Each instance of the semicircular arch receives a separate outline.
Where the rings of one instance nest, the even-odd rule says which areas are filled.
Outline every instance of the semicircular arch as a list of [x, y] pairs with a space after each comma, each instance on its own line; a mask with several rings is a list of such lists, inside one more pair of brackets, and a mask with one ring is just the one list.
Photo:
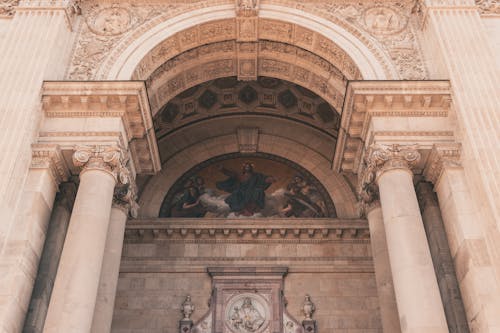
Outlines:
[[[333, 202], [339, 218], [355, 218], [359, 217], [356, 197], [347, 182], [342, 175], [331, 170], [331, 162], [313, 150], [297, 142], [293, 142], [286, 138], [270, 135], [259, 135], [259, 152], [274, 155], [289, 160], [307, 170], [324, 186]], [[184, 173], [199, 164], [213, 157], [239, 152], [236, 134], [213, 137], [184, 149], [164, 163], [162, 170], [148, 181], [143, 190], [139, 200], [140, 209], [139, 216], [147, 218], [157, 217], [164, 198], [169, 190]]]
[[[274, 20], [279, 20], [307, 32], [303, 34], [297, 34], [294, 29], [291, 35], [305, 38], [301, 46], [319, 55], [335, 57], [339, 52], [344, 53], [352, 60], [363, 79], [397, 79], [399, 75], [380, 45], [368, 40], [361, 40], [356, 37], [356, 29], [352, 27], [350, 31], [343, 27], [325, 19], [306, 12], [283, 6], [262, 4], [258, 16], [263, 19]], [[131, 38], [125, 38], [113, 49], [100, 68], [97, 75], [97, 79], [116, 80], [125, 80], [133, 78], [135, 70], [143, 65], [143, 61], [153, 49], [179, 32], [188, 31], [193, 28], [209, 22], [235, 17], [234, 5], [227, 4], [198, 9], [163, 21], [159, 18], [155, 19], [156, 25], [151, 24], [146, 27], [142, 26], [130, 34]], [[206, 41], [194, 40], [192, 44], [186, 43], [183, 47], [187, 49], [202, 45]], [[185, 50], [172, 50], [176, 51], [167, 57], [165, 61]], [[299, 40], [287, 40], [292, 44], [300, 44]]]

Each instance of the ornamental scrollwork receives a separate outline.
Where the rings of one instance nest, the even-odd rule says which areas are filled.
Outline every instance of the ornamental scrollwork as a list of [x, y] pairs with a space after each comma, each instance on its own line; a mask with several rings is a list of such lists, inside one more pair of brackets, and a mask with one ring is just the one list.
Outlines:
[[0, 18], [5, 17], [11, 17], [15, 14], [15, 10], [17, 6], [18, 6], [20, 1], [18, 0], [3, 0], [1, 1], [0, 2]]
[[111, 174], [117, 179], [128, 159], [125, 154], [124, 149], [118, 146], [104, 146], [96, 145], [94, 146], [80, 146], [76, 147], [72, 157], [74, 165], [81, 168], [84, 171], [90, 169], [98, 169], [109, 172]]
[[382, 145], [374, 144], [368, 149], [360, 175], [360, 179], [358, 189], [358, 196], [365, 209], [369, 206], [375, 204], [379, 199], [378, 186], [376, 180], [383, 172], [394, 169], [406, 169], [411, 170], [419, 161], [421, 156], [418, 150], [418, 145], [400, 145], [396, 144], [390, 145]]

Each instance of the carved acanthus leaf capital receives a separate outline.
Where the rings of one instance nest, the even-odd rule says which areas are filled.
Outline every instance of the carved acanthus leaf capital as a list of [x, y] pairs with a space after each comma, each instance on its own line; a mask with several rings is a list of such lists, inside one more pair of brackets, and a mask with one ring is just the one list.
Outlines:
[[389, 145], [383, 145], [373, 144], [369, 150], [366, 159], [366, 164], [375, 171], [377, 177], [388, 170], [397, 169], [407, 169], [411, 170], [419, 161], [421, 157], [420, 153], [418, 151], [418, 145], [401, 145], [397, 144]]
[[420, 159], [420, 154], [417, 149], [418, 145], [377, 145], [373, 144], [369, 149], [365, 157], [363, 166], [359, 175], [358, 196], [362, 206], [361, 213], [366, 212], [379, 200], [378, 186], [376, 180], [380, 175], [386, 171], [394, 169], [404, 169], [411, 170]]
[[458, 143], [454, 143], [452, 144], [446, 144], [434, 145], [430, 154], [428, 158], [426, 166], [424, 170], [424, 175], [427, 181], [436, 184], [441, 176], [445, 168], [456, 168], [461, 167], [460, 161], [461, 145]]
[[68, 180], [69, 176], [69, 171], [65, 163], [60, 149], [58, 145], [50, 144], [32, 144], [32, 152], [31, 169], [49, 169], [53, 178], [57, 185]]
[[137, 194], [137, 187], [135, 181], [131, 175], [131, 171], [127, 168], [123, 168], [118, 175], [118, 183], [114, 190], [113, 202], [113, 206], [123, 210], [126, 214], [130, 214], [131, 217], [135, 218], [138, 216], [138, 212], [139, 206], [137, 202], [138, 195]]
[[81, 167], [82, 171], [93, 169], [99, 169], [108, 172], [117, 180], [122, 181], [121, 177], [127, 177], [123, 175], [123, 171], [128, 160], [128, 157], [124, 149], [116, 145], [105, 146], [97, 145], [91, 146], [79, 146], [75, 148], [75, 152], [73, 154], [73, 162], [76, 167]]

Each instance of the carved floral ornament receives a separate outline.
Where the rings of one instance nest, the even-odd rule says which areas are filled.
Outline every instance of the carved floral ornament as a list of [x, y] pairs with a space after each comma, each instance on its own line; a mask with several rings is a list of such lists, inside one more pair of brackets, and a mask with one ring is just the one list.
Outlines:
[[33, 144], [32, 147], [32, 154], [31, 169], [49, 169], [53, 177], [54, 181], [58, 184], [62, 182], [67, 181], [69, 177], [69, 172], [67, 167], [64, 162], [61, 151], [58, 145], [48, 144]]
[[128, 161], [128, 157], [126, 157], [124, 149], [116, 145], [106, 146], [94, 145], [96, 146], [79, 146], [75, 148], [75, 151], [72, 157], [74, 165], [82, 168], [82, 171], [93, 169], [99, 169], [108, 172], [116, 179], [122, 183], [128, 184], [130, 180], [129, 173], [125, 166]]
[[[335, 2], [315, 3], [313, 7], [309, 4], [298, 4], [294, 1], [280, 1], [279, 5], [299, 9], [327, 19], [345, 29], [355, 36], [371, 50], [385, 69], [388, 78], [396, 78], [392, 66], [396, 67], [401, 78], [416, 79], [426, 78], [426, 74], [416, 37], [409, 24], [414, 1], [406, 0], [399, 2], [374, 3], [370, 1], [342, 3]], [[179, 14], [209, 6], [215, 1], [199, 1], [187, 3], [178, 2], [165, 4], [93, 4], [85, 11], [87, 25], [82, 29], [72, 63], [70, 78], [76, 79], [107, 78], [107, 73], [124, 50], [142, 34], [155, 26]], [[252, 21], [257, 18], [260, 5], [258, 0], [234, 0], [239, 28], [246, 24], [254, 24], [258, 27], [263, 19]], [[195, 39], [204, 35], [202, 42], [191, 43], [187, 41], [179, 45], [173, 42], [169, 48], [170, 57], [183, 51], [211, 41], [210, 38], [219, 40], [223, 34], [217, 33], [211, 37], [206, 35], [214, 30], [204, 29], [202, 34], [192, 35]], [[303, 45], [314, 41], [309, 33], [303, 34], [299, 28], [293, 35], [289, 35], [286, 30], [280, 33], [282, 38], [304, 38]], [[270, 33], [283, 27], [283, 22], [273, 26], [274, 30], [265, 29]], [[316, 43], [314, 47], [322, 47], [321, 43]], [[295, 44], [295, 41], [288, 40], [284, 42]], [[177, 50], [180, 46], [184, 50]], [[185, 35], [183, 31], [179, 35]], [[234, 36], [236, 32], [230, 32]], [[324, 49], [325, 53], [330, 49]]]
[[426, 166], [424, 170], [424, 175], [426, 179], [435, 185], [437, 184], [445, 168], [461, 168], [460, 160], [461, 150], [461, 145], [457, 143], [454, 144], [442, 145], [434, 145], [432, 150], [428, 158]]

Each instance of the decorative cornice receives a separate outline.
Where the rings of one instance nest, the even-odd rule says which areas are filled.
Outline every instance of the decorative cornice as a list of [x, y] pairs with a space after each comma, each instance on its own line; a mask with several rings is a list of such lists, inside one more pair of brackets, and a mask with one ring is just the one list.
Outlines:
[[[347, 88], [342, 114], [341, 127], [338, 138], [333, 166], [334, 171], [341, 171], [356, 172], [362, 159], [363, 147], [363, 142], [369, 142], [369, 136], [373, 117], [447, 117], [451, 106], [451, 93], [449, 81], [350, 81]], [[408, 136], [437, 136], [429, 131], [419, 131], [415, 130], [408, 132], [399, 132], [399, 135]], [[385, 131], [384, 135], [398, 135], [393, 131]]]
[[68, 180], [69, 176], [69, 172], [68, 168], [65, 163], [60, 149], [58, 145], [52, 144], [32, 144], [32, 154], [31, 169], [49, 169], [54, 180], [57, 185]]
[[[81, 168], [81, 173], [90, 170], [101, 170], [107, 172], [111, 175], [118, 181], [128, 183], [129, 181], [128, 172], [125, 166], [128, 160], [128, 158], [124, 149], [115, 145], [107, 146], [93, 145], [95, 146], [80, 146], [76, 147], [72, 157], [74, 165]], [[123, 176], [125, 172], [127, 175]]]
[[[68, 28], [71, 30], [73, 29], [73, 24], [77, 16], [81, 15], [81, 0], [27, 0], [15, 1], [7, 0], [7, 2], [15, 3], [16, 7], [14, 12], [23, 12], [42, 11], [51, 12], [59, 10], [64, 12], [65, 17]], [[13, 12], [11, 15], [15, 14]]]
[[16, 8], [19, 4], [19, 0], [3, 0], [1, 1], [0, 2], [0, 18], [10, 18], [14, 16], [16, 9]]
[[296, 220], [284, 219], [268, 219], [256, 220], [251, 223], [242, 224], [238, 219], [170, 219], [154, 218], [156, 219], [144, 219], [129, 221], [127, 225], [127, 238], [154, 239], [181, 239], [185, 241], [190, 239], [194, 240], [205, 239], [236, 239], [240, 241], [253, 241], [262, 240], [277, 241], [285, 239], [303, 241], [347, 240], [360, 241], [369, 239], [369, 232], [367, 222], [363, 220], [315, 219]]
[[424, 171], [424, 177], [430, 182], [436, 185], [440, 178], [445, 168], [461, 168], [460, 160], [461, 150], [461, 145], [458, 143], [451, 143], [449, 144], [435, 144], [432, 149], [427, 161]]
[[[125, 81], [81, 82], [73, 81], [69, 82], [61, 81], [49, 81], [44, 82], [42, 95], [43, 109], [48, 118], [90, 118], [94, 117], [113, 118], [121, 118], [125, 129], [126, 139], [130, 144], [129, 146], [137, 173], [146, 174], [153, 174], [161, 169], [161, 164], [155, 136], [149, 103], [144, 82], [140, 81]], [[79, 136], [76, 132], [61, 131], [48, 134], [44, 132], [44, 136]], [[82, 136], [86, 136], [88, 132], [81, 132]]]

